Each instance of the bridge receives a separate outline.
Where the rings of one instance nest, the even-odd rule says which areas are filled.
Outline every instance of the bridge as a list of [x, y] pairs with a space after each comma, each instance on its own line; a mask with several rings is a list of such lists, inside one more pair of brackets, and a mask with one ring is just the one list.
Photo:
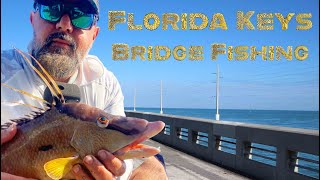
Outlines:
[[163, 131], [146, 143], [156, 147], [160, 147], [165, 158], [167, 171], [169, 179], [277, 179], [275, 180], [296, 179], [302, 180], [309, 179], [319, 179], [319, 131], [302, 129], [263, 125], [224, 121], [216, 121], [205, 119], [161, 114], [145, 112], [126, 111], [126, 116], [142, 118], [152, 122], [153, 121], [162, 120], [166, 125]]

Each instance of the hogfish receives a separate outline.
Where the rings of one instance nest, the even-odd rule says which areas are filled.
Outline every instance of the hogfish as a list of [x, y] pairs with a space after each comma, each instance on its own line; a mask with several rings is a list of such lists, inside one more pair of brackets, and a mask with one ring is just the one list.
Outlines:
[[20, 176], [39, 179], [74, 179], [71, 169], [75, 164], [82, 163], [82, 159], [87, 155], [96, 155], [99, 150], [104, 149], [112, 153], [118, 158], [123, 160], [133, 158], [140, 158], [153, 156], [161, 151], [157, 148], [140, 144], [140, 143], [158, 134], [164, 128], [164, 123], [160, 121], [152, 122], [142, 119], [130, 117], [115, 116], [107, 113], [100, 109], [81, 103], [65, 103], [63, 95], [52, 78], [46, 72], [36, 60], [43, 73], [37, 72], [37, 70], [20, 50], [16, 50], [25, 58], [47, 85], [51, 91], [54, 98], [54, 104], [47, 104], [48, 108], [43, 112], [35, 112], [34, 117], [20, 119], [16, 121], [17, 125], [17, 133], [12, 140], [6, 143], [1, 146], [1, 171]]

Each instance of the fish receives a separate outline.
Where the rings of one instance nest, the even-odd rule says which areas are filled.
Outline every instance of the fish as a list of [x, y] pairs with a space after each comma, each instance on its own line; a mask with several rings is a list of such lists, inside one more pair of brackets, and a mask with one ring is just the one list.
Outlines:
[[16, 49], [37, 73], [46, 84], [50, 90], [54, 99], [53, 103], [43, 102], [47, 104], [47, 109], [37, 109], [31, 117], [27, 117], [11, 121], [17, 124], [17, 133], [11, 141], [1, 145], [1, 171], [12, 174], [29, 178], [42, 179], [76, 179], [71, 172], [72, 167], [76, 164], [82, 164], [82, 160], [85, 156], [90, 154], [96, 156], [99, 150], [104, 149], [112, 153], [118, 158], [122, 160], [136, 158], [146, 158], [160, 153], [160, 149], [155, 147], [145, 145], [141, 143], [161, 132], [165, 125], [162, 121], [149, 122], [144, 119], [129, 117], [111, 115], [100, 109], [83, 103], [71, 102], [65, 102], [64, 98], [56, 83], [37, 61], [34, 59], [42, 71], [42, 73], [35, 68], [27, 57], [20, 50]]

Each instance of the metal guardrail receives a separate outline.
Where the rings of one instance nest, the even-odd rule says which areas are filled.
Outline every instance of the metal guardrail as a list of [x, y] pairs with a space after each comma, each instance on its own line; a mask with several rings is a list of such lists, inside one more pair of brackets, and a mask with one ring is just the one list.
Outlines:
[[126, 115], [130, 117], [136, 117], [146, 119], [149, 121], [155, 121], [159, 120], [163, 121], [166, 125], [162, 132], [152, 139], [199, 158], [234, 170], [235, 171], [253, 178], [262, 179], [275, 179], [279, 180], [286, 179], [297, 179], [301, 180], [308, 179], [319, 179], [319, 131], [294, 128], [252, 124], [224, 121], [215, 121], [206, 119], [168, 115], [152, 113], [131, 111], [126, 111]]

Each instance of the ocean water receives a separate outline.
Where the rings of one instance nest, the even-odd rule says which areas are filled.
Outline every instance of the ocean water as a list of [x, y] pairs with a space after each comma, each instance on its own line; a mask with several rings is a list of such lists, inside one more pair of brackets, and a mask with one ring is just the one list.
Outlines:
[[[219, 110], [220, 120], [238, 122], [258, 124], [279, 126], [295, 128], [299, 128], [315, 130], [319, 130], [319, 111], [300, 111], [278, 110], [240, 110], [223, 109]], [[183, 116], [202, 118], [215, 120], [216, 109], [197, 109], [175, 108], [163, 108], [163, 114], [167, 114]], [[319, 173], [307, 170], [300, 168], [298, 171], [299, 173], [319, 179]], [[136, 111], [147, 112], [159, 113], [161, 109], [157, 108], [136, 108]], [[298, 156], [314, 160], [319, 162], [319, 156], [315, 156], [308, 154], [302, 153], [298, 153]], [[307, 162], [299, 161], [299, 164], [315, 169], [319, 172], [319, 164], [311, 164]], [[271, 161], [267, 159], [262, 159], [259, 157], [253, 157], [253, 160], [259, 161], [263, 163], [275, 166], [275, 162]], [[265, 152], [255, 152], [268, 157], [275, 158], [274, 154], [270, 154]], [[274, 147], [264, 147], [270, 150], [274, 150]], [[225, 152], [234, 154], [236, 152], [230, 152], [227, 148]], [[133, 110], [133, 108], [128, 107], [124, 110]], [[265, 145], [256, 144], [256, 147], [261, 147]], [[229, 141], [233, 141], [232, 139]], [[229, 145], [223, 144], [227, 146]]]
[[[319, 130], [319, 111], [298, 111], [276, 110], [240, 110], [222, 109], [218, 111], [220, 115], [220, 120], [258, 124], [280, 126], [296, 128], [301, 128], [308, 129]], [[197, 109], [175, 108], [164, 108], [163, 111], [164, 114], [168, 114], [193, 117], [210, 119], [215, 120], [216, 109]], [[161, 109], [157, 108], [136, 108], [136, 111], [149, 112], [159, 113]], [[134, 110], [130, 106], [124, 109], [127, 110]]]

